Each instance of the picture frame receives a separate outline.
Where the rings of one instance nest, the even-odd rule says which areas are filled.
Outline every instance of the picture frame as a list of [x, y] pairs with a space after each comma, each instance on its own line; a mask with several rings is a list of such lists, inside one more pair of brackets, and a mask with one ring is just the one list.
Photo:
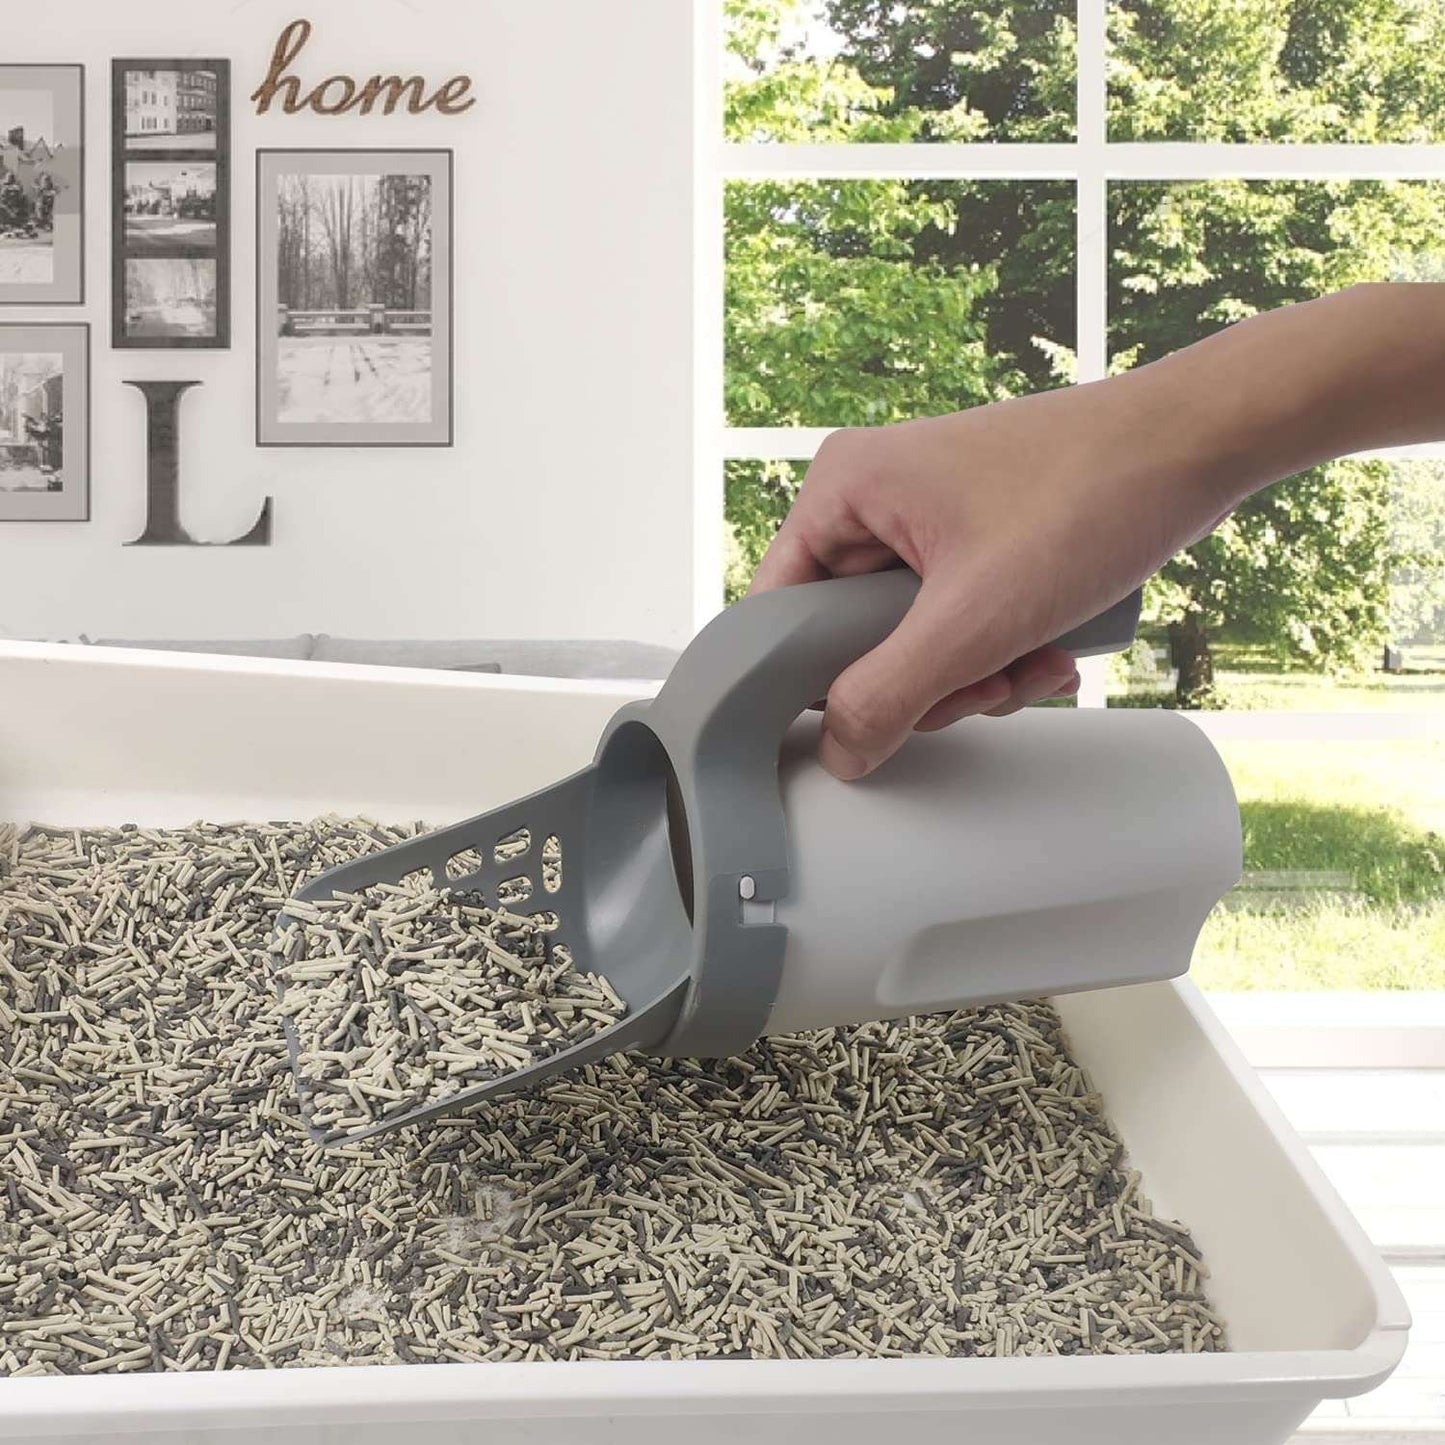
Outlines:
[[81, 64], [0, 63], [0, 305], [80, 305], [85, 298], [85, 67]]
[[[259, 149], [256, 162], [257, 282], [256, 444], [260, 447], [452, 446], [454, 438], [453, 153], [449, 148], [397, 149]], [[387, 237], [385, 254], [376, 253], [377, 236]], [[338, 256], [350, 258], [343, 272]]]
[[90, 325], [83, 322], [0, 322], [0, 521], [90, 521]]
[[112, 237], [112, 346], [119, 349], [228, 349], [231, 344], [231, 79], [229, 59], [121, 58], [112, 61], [111, 123]]

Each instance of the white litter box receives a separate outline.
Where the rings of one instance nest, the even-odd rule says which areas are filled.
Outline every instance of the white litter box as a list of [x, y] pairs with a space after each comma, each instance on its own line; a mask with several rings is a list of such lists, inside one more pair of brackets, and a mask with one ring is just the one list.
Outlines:
[[[751, 1445], [818, 1440], [865, 1445], [905, 1432], [912, 1445], [1225, 1445], [1282, 1443], [1322, 1399], [1360, 1395], [1382, 1381], [1401, 1359], [1410, 1320], [1388, 1271], [1192, 985], [1185, 981], [1063, 997], [1056, 1001], [1079, 1061], [1093, 1077], [1155, 1204], [1188, 1226], [1211, 1267], [1210, 1292], [1229, 1329], [1230, 1354], [939, 1360], [466, 1364], [0, 1380], [0, 1439], [191, 1442], [195, 1445], [394, 1445], [571, 1445], [730, 1445], [744, 1431]], [[519, 796], [585, 763], [604, 722], [637, 686], [0, 643], [0, 818], [85, 825], [305, 817], [333, 811], [442, 823]]]

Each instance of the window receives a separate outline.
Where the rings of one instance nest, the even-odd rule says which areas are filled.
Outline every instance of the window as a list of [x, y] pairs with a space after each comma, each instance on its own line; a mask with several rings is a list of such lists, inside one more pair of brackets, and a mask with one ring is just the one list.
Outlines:
[[[828, 429], [954, 409], [1029, 389], [1099, 378], [1181, 347], [1238, 318], [1366, 279], [1445, 279], [1445, 12], [1435, 0], [1077, 0], [718, 0], [722, 58], [713, 98], [723, 133], [713, 217], [726, 238], [716, 283], [721, 367], [715, 409], [729, 590], [743, 586]], [[1263, 493], [1153, 585], [1139, 642], [1127, 657], [1088, 664], [1082, 705], [1188, 706], [1219, 743], [1237, 783], [1247, 831], [1247, 884], [1211, 922], [1195, 967], [1203, 984], [1223, 989], [1445, 989], [1445, 451], [1344, 459]]]

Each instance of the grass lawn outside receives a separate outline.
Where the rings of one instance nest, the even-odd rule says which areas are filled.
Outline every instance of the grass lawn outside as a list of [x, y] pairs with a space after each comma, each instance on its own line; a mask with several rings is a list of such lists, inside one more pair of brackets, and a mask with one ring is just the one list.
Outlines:
[[[1378, 668], [1340, 677], [1285, 663], [1266, 646], [1223, 641], [1215, 646], [1216, 705], [1233, 710], [1440, 712], [1441, 740], [1231, 742], [1220, 747], [1239, 797], [1245, 836], [1245, 882], [1210, 916], [1196, 950], [1191, 976], [1204, 988], [1218, 991], [1293, 990], [1445, 990], [1445, 647], [1406, 647], [1397, 673]], [[1173, 706], [1174, 682], [1160, 636], [1145, 633], [1132, 653], [1116, 661], [1109, 700], [1111, 706]]]
[[1445, 990], [1445, 901], [1396, 910], [1325, 900], [1298, 912], [1278, 913], [1217, 909], [1205, 925], [1191, 968], [1190, 977], [1205, 990], [1224, 992], [1348, 990]]
[[1218, 990], [1445, 989], [1445, 730], [1440, 740], [1394, 740], [1382, 742], [1231, 742], [1220, 747], [1242, 805], [1247, 875], [1328, 874], [1325, 886], [1279, 891], [1237, 890], [1209, 919], [1196, 952], [1191, 976], [1204, 988]]
[[[1376, 670], [1336, 677], [1303, 667], [1287, 667], [1266, 648], [1249, 644], [1223, 643], [1215, 647], [1216, 669], [1215, 676], [1220, 705], [1233, 709], [1317, 711], [1438, 710], [1445, 714], [1445, 648], [1410, 647], [1404, 650], [1402, 671], [1393, 673]], [[1157, 659], [1154, 676], [1137, 672], [1111, 683], [1110, 698], [1112, 706], [1173, 706], [1173, 675], [1164, 659]], [[1151, 639], [1156, 652], [1163, 650], [1160, 638]]]

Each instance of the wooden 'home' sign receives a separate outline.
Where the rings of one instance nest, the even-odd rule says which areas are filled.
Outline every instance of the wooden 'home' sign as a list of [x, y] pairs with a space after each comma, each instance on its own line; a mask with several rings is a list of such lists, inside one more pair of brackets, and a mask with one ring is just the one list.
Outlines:
[[282, 111], [291, 114], [307, 110], [324, 115], [371, 114], [378, 109], [389, 116], [400, 107], [415, 115], [432, 109], [443, 115], [461, 114], [476, 104], [470, 76], [458, 74], [429, 90], [427, 82], [419, 75], [374, 74], [361, 82], [346, 73], [329, 76], [307, 90], [290, 69], [313, 34], [311, 21], [296, 19], [286, 27], [276, 41], [267, 75], [251, 95], [258, 114], [266, 114], [279, 96]]

